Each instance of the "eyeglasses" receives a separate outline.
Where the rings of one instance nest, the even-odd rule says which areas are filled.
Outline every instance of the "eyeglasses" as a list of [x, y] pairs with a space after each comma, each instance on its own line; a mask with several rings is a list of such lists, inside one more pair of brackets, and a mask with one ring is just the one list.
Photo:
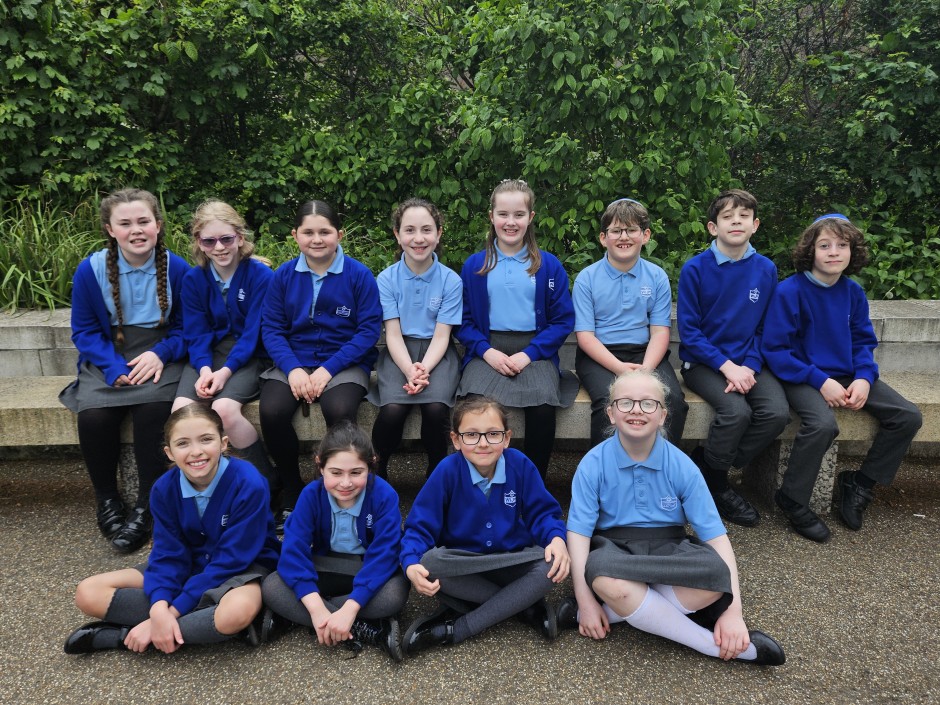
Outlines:
[[232, 245], [236, 240], [238, 236], [235, 234], [231, 234], [218, 237], [202, 237], [198, 238], [199, 245], [204, 249], [209, 250], [214, 249], [217, 243], [221, 243], [225, 247]]
[[474, 431], [468, 432], [456, 433], [466, 445], [474, 446], [480, 442], [481, 438], [485, 436], [488, 444], [492, 445], [500, 443], [504, 440], [507, 431], [503, 430], [496, 430], [483, 433]]
[[609, 228], [604, 231], [607, 236], [615, 239], [619, 239], [624, 236], [634, 238], [639, 238], [642, 234], [644, 230], [634, 227], [636, 228]]
[[631, 413], [638, 404], [641, 412], [648, 414], [654, 413], [660, 407], [665, 408], [662, 402], [654, 399], [642, 399], [636, 400], [628, 398], [621, 398], [610, 401], [610, 406], [616, 407], [616, 409], [622, 413]]

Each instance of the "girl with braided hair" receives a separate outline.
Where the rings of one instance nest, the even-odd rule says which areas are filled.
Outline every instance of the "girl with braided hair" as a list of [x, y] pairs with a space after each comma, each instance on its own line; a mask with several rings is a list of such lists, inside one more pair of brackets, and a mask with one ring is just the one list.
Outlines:
[[[83, 260], [73, 278], [71, 327], [73, 341], [79, 353], [77, 379], [60, 394], [61, 403], [78, 414], [79, 443], [96, 494], [98, 527], [118, 553], [137, 551], [148, 539], [153, 523], [148, 508], [150, 488], [165, 468], [161, 452], [163, 426], [169, 414], [182, 371], [185, 351], [179, 297], [188, 264], [165, 248], [163, 222], [157, 198], [141, 189], [122, 189], [103, 199], [100, 208], [102, 226], [108, 237], [108, 246]], [[127, 413], [131, 414], [139, 485], [136, 504], [128, 514], [118, 491], [116, 473], [120, 450], [120, 427]]]

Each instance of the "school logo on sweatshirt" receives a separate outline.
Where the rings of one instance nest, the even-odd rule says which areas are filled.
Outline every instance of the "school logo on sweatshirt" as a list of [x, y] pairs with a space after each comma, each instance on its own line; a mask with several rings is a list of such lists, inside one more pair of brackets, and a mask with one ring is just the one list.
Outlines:
[[757, 303], [759, 299], [760, 295], [759, 289], [755, 288], [749, 291], [749, 300], [753, 303]]
[[239, 302], [243, 302], [244, 301], [246, 297], [246, 293], [244, 289], [240, 287], [237, 294], [237, 298]]
[[373, 516], [371, 513], [366, 515], [366, 524], [367, 528], [372, 528], [373, 526]]
[[550, 290], [554, 291], [555, 289], [555, 279], [551, 277], [548, 281], [548, 286]]
[[678, 506], [678, 501], [677, 497], [671, 496], [661, 497], [659, 501], [661, 509], [665, 511], [671, 511], [675, 510]]
[[228, 514], [224, 514], [221, 518], [221, 526], [224, 526], [223, 527], [227, 525], [229, 519], [229, 515]]
[[652, 287], [646, 285], [641, 286], [639, 291], [641, 296], [645, 298], [648, 298], [652, 296]]
[[516, 507], [516, 493], [511, 490], [509, 492], [504, 494], [504, 504], [509, 507]]
[[341, 306], [336, 308], [336, 315], [348, 318], [351, 313], [351, 309], [345, 306]]

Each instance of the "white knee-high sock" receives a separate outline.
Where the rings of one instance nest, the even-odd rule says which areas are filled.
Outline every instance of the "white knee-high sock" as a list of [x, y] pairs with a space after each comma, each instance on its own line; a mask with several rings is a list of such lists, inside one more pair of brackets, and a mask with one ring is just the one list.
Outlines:
[[[649, 589], [641, 605], [625, 620], [633, 627], [680, 643], [708, 656], [718, 657], [720, 650], [714, 641], [713, 632], [700, 626], [691, 620], [676, 607], [655, 590]], [[756, 648], [752, 645], [737, 658], [744, 660], [753, 660], [756, 656]]]
[[614, 624], [626, 621], [626, 617], [622, 616], [617, 613], [605, 603], [602, 603], [602, 608], [606, 615], [610, 624]]

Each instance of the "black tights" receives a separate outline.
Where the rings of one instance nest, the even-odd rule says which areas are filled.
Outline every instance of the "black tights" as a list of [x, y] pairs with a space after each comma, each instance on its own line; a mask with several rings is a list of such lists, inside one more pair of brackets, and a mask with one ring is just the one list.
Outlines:
[[127, 413], [132, 416], [134, 451], [138, 476], [138, 488], [137, 506], [147, 507], [149, 503], [149, 493], [154, 482], [167, 469], [167, 459], [163, 451], [163, 428], [171, 410], [172, 402], [151, 402], [130, 406], [87, 409], [78, 413], [78, 432], [81, 451], [93, 485], [97, 501], [120, 498], [117, 482], [117, 469], [120, 457], [120, 438], [121, 424]]
[[[277, 473], [283, 485], [283, 507], [294, 507], [304, 485], [299, 471], [299, 442], [292, 423], [294, 414], [301, 402], [295, 399], [289, 385], [277, 380], [265, 380], [261, 388], [260, 405], [260, 419], [265, 444], [276, 465]], [[367, 391], [356, 383], [344, 383], [327, 390], [320, 397], [318, 401], [327, 429], [343, 419], [356, 423], [359, 403]]]
[[[388, 404], [381, 407], [372, 430], [372, 440], [379, 458], [377, 473], [382, 479], [387, 478], [387, 468], [390, 457], [397, 449], [401, 442], [405, 423], [410, 412], [416, 405], [408, 404]], [[450, 409], [446, 404], [437, 402], [417, 405], [421, 413], [421, 437], [428, 459], [426, 475], [427, 477], [446, 456], [448, 451], [450, 423]]]
[[525, 423], [525, 435], [523, 443], [523, 451], [536, 467], [543, 479], [546, 477], [554, 444], [556, 424], [555, 407], [548, 404], [523, 408]]

